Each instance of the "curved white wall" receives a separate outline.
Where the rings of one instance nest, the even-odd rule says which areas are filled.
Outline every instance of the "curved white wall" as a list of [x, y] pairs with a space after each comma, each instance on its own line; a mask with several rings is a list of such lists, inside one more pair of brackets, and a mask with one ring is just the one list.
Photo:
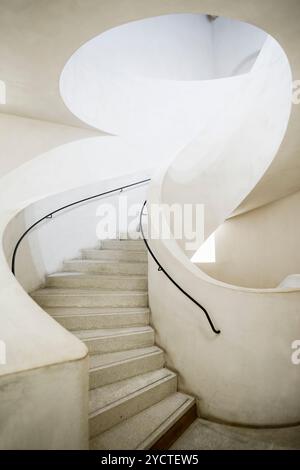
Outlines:
[[[169, 204], [178, 203], [203, 204], [205, 213], [204, 228], [205, 239], [230, 215], [257, 183], [272, 161], [281, 143], [287, 127], [291, 106], [291, 74], [287, 58], [280, 46], [275, 40], [269, 37], [250, 73], [246, 75], [241, 87], [237, 89], [226, 112], [218, 114], [213, 121], [207, 121], [197, 136], [172, 162], [165, 176], [163, 186], [163, 200]], [[215, 88], [222, 84], [215, 82]], [[180, 241], [182, 248], [185, 240]], [[214, 96], [212, 88], [212, 100]]]
[[102, 135], [99, 131], [78, 128], [40, 120], [26, 118], [24, 117], [0, 113], [0, 178], [24, 164], [44, 153], [54, 148], [70, 142]]
[[[169, 365], [180, 372], [180, 387], [198, 397], [199, 415], [232, 423], [252, 425], [284, 425], [300, 422], [300, 410], [297, 390], [300, 385], [300, 378], [297, 368], [291, 361], [291, 346], [300, 327], [298, 308], [300, 291], [244, 289], [219, 282], [211, 278], [191, 263], [185, 253], [182, 245], [173, 240], [151, 240], [151, 246], [159, 260], [176, 282], [207, 309], [217, 328], [221, 329], [221, 335], [215, 335], [211, 330], [203, 312], [181, 293], [151, 262], [149, 270], [149, 292], [153, 323], [158, 333], [158, 342], [167, 352]], [[201, 136], [180, 153], [164, 174], [153, 183], [149, 199], [150, 203], [205, 203], [206, 216], [205, 229], [206, 238], [230, 214], [257, 182], [274, 157], [286, 130], [290, 109], [291, 78], [289, 66], [286, 56], [276, 41], [269, 38], [249, 76], [249, 81], [241, 96], [237, 95], [225, 122], [220, 119], [215, 129]], [[164, 291], [163, 298], [154, 294], [158, 291]], [[218, 143], [214, 139], [214, 132], [218, 132]]]

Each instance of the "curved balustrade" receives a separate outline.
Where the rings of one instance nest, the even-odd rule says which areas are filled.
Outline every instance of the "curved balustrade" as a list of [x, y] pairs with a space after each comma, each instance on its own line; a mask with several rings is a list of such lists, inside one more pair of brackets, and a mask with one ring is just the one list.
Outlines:
[[209, 314], [203, 305], [202, 305], [196, 300], [188, 293], [178, 284], [161, 264], [153, 252], [149, 245], [144, 233], [142, 219], [143, 211], [148, 201], [145, 201], [142, 207], [140, 214], [140, 223], [139, 225], [143, 240], [146, 246], [149, 253], [157, 265], [158, 266], [158, 270], [164, 273], [166, 277], [170, 280], [172, 284], [190, 300], [196, 305], [203, 311], [212, 331], [217, 335], [221, 333], [221, 331], [215, 327], [214, 323], [211, 319]]
[[[209, 276], [190, 261], [192, 253], [185, 248], [186, 239], [178, 240], [173, 238], [161, 240], [151, 239], [151, 248], [162, 265], [167, 266], [170, 277], [178, 276], [182, 288], [201, 301], [212, 314], [216, 323], [222, 325], [222, 334], [217, 339], [208, 333], [206, 326], [199, 316], [196, 308], [177, 291], [158, 273], [154, 263], [149, 265], [149, 293], [151, 301], [153, 324], [159, 332], [161, 345], [168, 353], [173, 367], [180, 372], [184, 388], [199, 398], [199, 404], [202, 416], [232, 423], [259, 426], [282, 426], [300, 423], [299, 398], [297, 392], [300, 386], [299, 372], [291, 360], [293, 343], [300, 328], [299, 304], [300, 298], [300, 289], [259, 289], [243, 288], [218, 281]], [[286, 130], [291, 106], [291, 77], [288, 60], [277, 42], [269, 38], [249, 75], [247, 86], [232, 104], [226, 115], [219, 118], [208, 137], [203, 139], [202, 134], [176, 156], [167, 169], [153, 180], [148, 196], [150, 225], [155, 223], [155, 217], [151, 218], [151, 207], [157, 205], [168, 207], [173, 204], [205, 204], [205, 239], [209, 236], [236, 208], [257, 183], [272, 161], [277, 152]], [[161, 297], [156, 292], [164, 292]]]
[[129, 184], [118, 187], [95, 195], [80, 199], [76, 201], [60, 207], [48, 213], [44, 216], [35, 222], [27, 229], [23, 233], [18, 240], [14, 248], [12, 258], [11, 269], [14, 275], [15, 273], [15, 268], [17, 253], [20, 245], [22, 241], [27, 235], [30, 232], [43, 221], [48, 219], [52, 219], [53, 215], [70, 208], [90, 201], [98, 198], [104, 196], [110, 195], [142, 184], [150, 181], [150, 177], [146, 179], [142, 180]]

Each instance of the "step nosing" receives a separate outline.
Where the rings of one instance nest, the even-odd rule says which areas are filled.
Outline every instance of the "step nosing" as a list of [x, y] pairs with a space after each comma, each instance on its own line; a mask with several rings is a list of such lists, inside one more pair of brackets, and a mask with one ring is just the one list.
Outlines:
[[143, 254], [147, 253], [146, 250], [126, 250], [115, 248], [116, 249], [101, 247], [103, 248], [95, 249], [82, 249], [81, 252], [84, 253], [88, 252], [99, 253], [105, 252], [116, 253], [124, 253], [129, 254], [134, 253]]
[[135, 261], [114, 260], [108, 259], [109, 260], [94, 259], [90, 259], [84, 258], [86, 259], [78, 258], [80, 259], [68, 260], [70, 261], [65, 261], [64, 264], [74, 264], [76, 263], [85, 264], [89, 263], [94, 264], [111, 264], [116, 265], [123, 264], [125, 265], [130, 264], [128, 265], [135, 264], [148, 264], [147, 261], [139, 261], [133, 260]]
[[148, 357], [156, 355], [160, 355], [163, 354], [162, 350], [159, 350], [151, 352], [147, 352], [133, 356], [128, 357], [124, 359], [115, 360], [115, 361], [107, 363], [94, 367], [89, 368], [89, 373], [116, 365], [117, 364], [121, 364], [140, 358]]
[[[135, 312], [112, 312], [114, 313], [106, 312], [95, 312], [86, 313], [82, 312], [74, 313], [62, 312], [61, 314], [57, 312], [51, 316], [54, 318], [67, 318], [94, 317], [112, 317], [125, 316], [146, 315], [150, 313], [149, 311], [139, 311]], [[51, 314], [52, 312], [47, 309], [46, 311]]]
[[110, 317], [127, 316], [144, 315], [148, 313], [149, 312], [117, 312], [113, 313], [82, 313], [74, 314], [54, 315], [51, 317], [55, 319], [58, 318], [62, 319], [63, 318], [82, 318], [98, 316], [101, 317], [101, 316]]
[[113, 294], [119, 296], [124, 296], [124, 295], [128, 296], [132, 295], [137, 296], [143, 296], [147, 295], [147, 290], [143, 291], [127, 290], [111, 290], [105, 289], [99, 290], [95, 287], [89, 289], [85, 288], [86, 289], [72, 288], [54, 288], [48, 287], [46, 292], [41, 291], [33, 292], [31, 295], [35, 297], [40, 296], [75, 296], [88, 295], [99, 296], [111, 295]]
[[47, 276], [48, 279], [63, 279], [67, 278], [72, 280], [73, 278], [82, 280], [83, 279], [95, 279], [116, 280], [120, 280], [118, 279], [127, 280], [147, 280], [147, 276], [143, 274], [133, 274], [111, 273], [108, 275], [101, 273], [83, 273], [79, 271], [75, 272], [63, 271], [65, 272], [52, 274]]
[[158, 385], [168, 381], [169, 380], [176, 377], [176, 374], [175, 374], [170, 371], [169, 372], [169, 373], [164, 376], [149, 383], [148, 384], [141, 387], [137, 388], [131, 392], [121, 397], [90, 413], [89, 412], [89, 417], [90, 419], [98, 415], [122, 402], [127, 401], [131, 399], [136, 395], [139, 395], [144, 391], [148, 389], [154, 388]]
[[97, 340], [101, 340], [105, 338], [114, 338], [125, 337], [130, 336], [143, 334], [147, 333], [151, 333], [151, 335], [153, 331], [149, 330], [144, 330], [146, 331], [130, 332], [126, 333], [122, 334], [123, 333], [117, 334], [111, 334], [100, 336], [89, 337], [83, 338], [79, 336], [77, 336], [73, 330], [73, 334], [79, 338], [80, 340], [85, 341]]
[[185, 407], [188, 402], [193, 402], [194, 400], [190, 397], [186, 397], [185, 401], [182, 403], [175, 409], [166, 417], [163, 420], [147, 437], [140, 442], [135, 450], [139, 448], [146, 442], [151, 441], [152, 436], [156, 436], [154, 435], [163, 427], [167, 424], [170, 419], [180, 412], [181, 409]]

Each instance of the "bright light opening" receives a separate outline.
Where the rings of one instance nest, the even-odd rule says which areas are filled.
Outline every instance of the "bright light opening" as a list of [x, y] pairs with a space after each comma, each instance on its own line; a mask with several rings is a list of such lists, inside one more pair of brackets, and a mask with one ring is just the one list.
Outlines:
[[0, 80], [0, 104], [4, 104], [5, 106], [6, 102], [6, 85], [4, 81]]
[[215, 254], [215, 237], [214, 232], [200, 247], [195, 253], [191, 259], [192, 263], [212, 263], [216, 261]]

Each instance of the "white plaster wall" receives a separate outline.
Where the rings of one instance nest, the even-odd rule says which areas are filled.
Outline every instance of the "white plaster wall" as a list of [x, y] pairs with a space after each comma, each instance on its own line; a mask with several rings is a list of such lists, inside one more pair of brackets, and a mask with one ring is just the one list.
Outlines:
[[274, 288], [288, 275], [300, 273], [300, 253], [298, 248], [300, 236], [299, 211], [300, 200], [299, 192], [278, 201], [238, 216], [229, 219], [215, 231], [216, 259], [215, 263], [199, 264], [200, 268], [214, 278], [227, 283], [241, 286], [257, 288]]

